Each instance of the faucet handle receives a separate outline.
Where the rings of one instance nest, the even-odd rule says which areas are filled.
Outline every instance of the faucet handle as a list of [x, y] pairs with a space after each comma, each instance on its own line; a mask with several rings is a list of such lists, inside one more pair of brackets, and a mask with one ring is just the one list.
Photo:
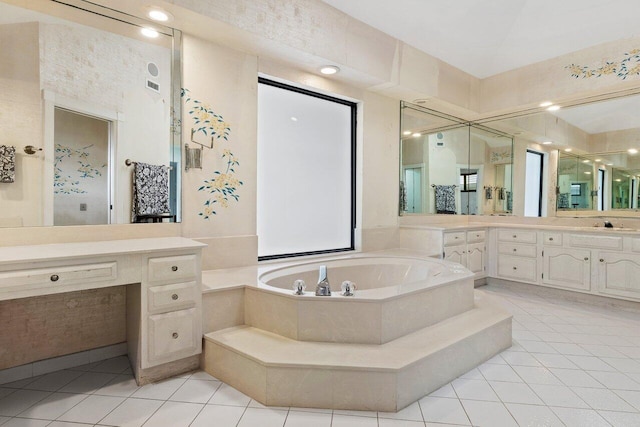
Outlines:
[[354, 282], [348, 281], [343, 281], [341, 287], [343, 296], [354, 296], [355, 291], [356, 289], [356, 285]]
[[326, 265], [321, 265], [319, 268], [319, 276], [318, 283], [326, 282], [328, 280], [327, 275], [327, 269]]
[[305, 291], [306, 287], [304, 280], [298, 279], [299, 280], [295, 280], [293, 284], [293, 288], [295, 295], [303, 295]]

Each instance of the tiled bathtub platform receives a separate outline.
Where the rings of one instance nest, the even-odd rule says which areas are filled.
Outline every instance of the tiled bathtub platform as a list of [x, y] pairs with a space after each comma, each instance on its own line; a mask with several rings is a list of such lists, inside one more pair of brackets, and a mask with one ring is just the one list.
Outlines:
[[239, 326], [205, 334], [204, 369], [212, 375], [226, 382], [265, 405], [361, 410], [398, 411], [511, 346], [511, 314], [495, 307], [481, 291], [475, 291], [475, 303], [473, 308], [463, 313], [382, 344], [361, 344], [299, 341], [250, 326]]

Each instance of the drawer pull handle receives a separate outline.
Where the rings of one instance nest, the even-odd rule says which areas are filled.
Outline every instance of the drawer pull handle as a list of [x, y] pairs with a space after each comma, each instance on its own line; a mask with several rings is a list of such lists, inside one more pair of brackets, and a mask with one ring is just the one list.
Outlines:
[[553, 241], [554, 240], [551, 236], [549, 239], [549, 241]]
[[514, 247], [513, 252], [517, 252], [517, 249], [515, 248]]
[[172, 335], [173, 340], [174, 339], [177, 339], [179, 336], [180, 335], [176, 332], [175, 331]]
[[514, 235], [511, 237], [516, 238], [517, 238], [517, 235]]
[[584, 261], [588, 261], [590, 259], [588, 257], [584, 257]]
[[605, 262], [605, 261], [602, 257], [599, 261], [601, 262]]
[[178, 294], [173, 294], [172, 297], [173, 300], [178, 300], [179, 297]]
[[516, 268], [514, 265], [513, 270], [517, 270], [517, 266]]
[[53, 282], [55, 282], [59, 280], [59, 276], [55, 274], [53, 274], [52, 276], [51, 274], [50, 280]]
[[459, 239], [459, 237], [457, 236], [455, 236], [454, 239]]
[[171, 270], [175, 272], [178, 271], [178, 266], [173, 266], [172, 265]]

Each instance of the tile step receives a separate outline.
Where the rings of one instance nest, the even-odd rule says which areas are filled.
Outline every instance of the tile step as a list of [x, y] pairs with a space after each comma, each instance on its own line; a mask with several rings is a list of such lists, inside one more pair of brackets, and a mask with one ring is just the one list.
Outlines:
[[[265, 405], [321, 407], [325, 408], [394, 411], [402, 408], [511, 346], [511, 315], [491, 302], [489, 297], [481, 291], [475, 290], [475, 306], [472, 310], [381, 345], [310, 342], [297, 341], [248, 326], [235, 327], [205, 334], [204, 370], [237, 388]], [[323, 393], [316, 396], [318, 390]]]

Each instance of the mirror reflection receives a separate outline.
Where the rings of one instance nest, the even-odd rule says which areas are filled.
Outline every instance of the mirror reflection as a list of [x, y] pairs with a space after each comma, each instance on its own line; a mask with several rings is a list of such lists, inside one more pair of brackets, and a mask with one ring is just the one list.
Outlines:
[[402, 103], [401, 126], [401, 204], [400, 209], [402, 214], [455, 214], [470, 215], [508, 213], [512, 211], [513, 196], [512, 189], [512, 137], [484, 126], [468, 124], [457, 118], [407, 103]]
[[[7, 176], [0, 183], [0, 226], [78, 225], [141, 222], [147, 220], [155, 222], [176, 221], [178, 213], [179, 188], [177, 177], [179, 170], [179, 137], [172, 130], [173, 116], [179, 117], [179, 97], [175, 97], [173, 81], [180, 81], [174, 65], [175, 43], [173, 30], [161, 27], [155, 38], [145, 38], [140, 31], [142, 23], [90, 3], [78, 2], [73, 7], [43, 0], [28, 3], [28, 9], [0, 2], [0, 40], [3, 47], [0, 53], [0, 112], [2, 119], [0, 137], [0, 159]], [[148, 164], [159, 189], [148, 190], [138, 185], [134, 170], [136, 164]]]

